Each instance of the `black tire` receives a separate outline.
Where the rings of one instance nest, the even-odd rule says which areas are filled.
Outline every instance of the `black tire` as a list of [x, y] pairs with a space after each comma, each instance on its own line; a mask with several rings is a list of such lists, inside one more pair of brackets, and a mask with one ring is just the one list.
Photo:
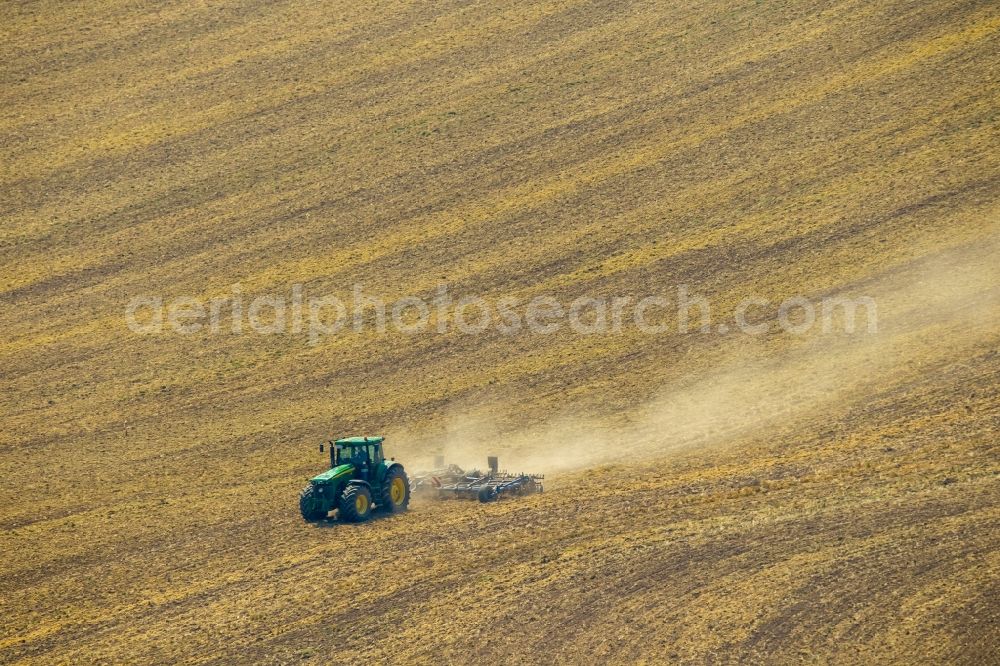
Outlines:
[[309, 522], [314, 522], [322, 520], [327, 517], [327, 512], [323, 510], [321, 501], [315, 491], [315, 487], [311, 484], [301, 491], [299, 500], [300, 510], [303, 519]]
[[372, 498], [368, 487], [355, 483], [347, 486], [341, 496], [339, 503], [339, 514], [342, 519], [349, 522], [363, 522], [371, 518], [372, 508]]
[[478, 498], [481, 503], [486, 503], [491, 502], [497, 499], [498, 495], [495, 488], [488, 486], [480, 489], [478, 493]]
[[409, 480], [404, 470], [398, 466], [394, 466], [388, 471], [383, 484], [379, 504], [379, 510], [391, 513], [399, 513], [407, 510], [411, 492]]

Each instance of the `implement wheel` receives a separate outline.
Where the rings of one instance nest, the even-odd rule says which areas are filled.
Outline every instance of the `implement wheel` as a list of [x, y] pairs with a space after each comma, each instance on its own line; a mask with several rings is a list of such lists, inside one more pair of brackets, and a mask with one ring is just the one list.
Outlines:
[[365, 486], [358, 484], [347, 485], [343, 492], [338, 506], [340, 517], [349, 522], [363, 522], [370, 518], [372, 511], [372, 498], [369, 489]]
[[410, 498], [410, 486], [408, 478], [404, 470], [397, 466], [390, 469], [385, 478], [379, 503], [379, 508], [390, 513], [402, 512], [407, 509]]

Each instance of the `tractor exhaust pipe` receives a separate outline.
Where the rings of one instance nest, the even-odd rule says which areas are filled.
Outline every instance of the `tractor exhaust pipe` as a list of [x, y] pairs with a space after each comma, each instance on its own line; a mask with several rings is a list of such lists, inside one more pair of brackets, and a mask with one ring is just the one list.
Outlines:
[[[336, 466], [336, 449], [335, 445], [333, 441], [329, 441], [327, 444], [329, 445], [330, 467], [332, 468]], [[320, 452], [324, 452], [324, 444], [320, 442], [319, 448]]]

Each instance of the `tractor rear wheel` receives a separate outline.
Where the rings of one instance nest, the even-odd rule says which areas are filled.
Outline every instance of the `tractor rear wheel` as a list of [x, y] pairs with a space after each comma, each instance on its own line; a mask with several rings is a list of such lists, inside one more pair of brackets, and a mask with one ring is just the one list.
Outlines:
[[325, 519], [327, 516], [327, 512], [323, 510], [320, 498], [316, 495], [314, 486], [311, 484], [301, 491], [299, 504], [302, 516], [306, 521], [313, 522]]
[[404, 470], [398, 466], [394, 466], [388, 472], [384, 481], [378, 508], [391, 513], [402, 512], [407, 509], [410, 498], [410, 486], [408, 478]]
[[372, 510], [372, 499], [370, 491], [366, 486], [359, 484], [351, 484], [346, 487], [341, 496], [339, 504], [339, 514], [341, 518], [349, 522], [362, 522], [370, 518]]

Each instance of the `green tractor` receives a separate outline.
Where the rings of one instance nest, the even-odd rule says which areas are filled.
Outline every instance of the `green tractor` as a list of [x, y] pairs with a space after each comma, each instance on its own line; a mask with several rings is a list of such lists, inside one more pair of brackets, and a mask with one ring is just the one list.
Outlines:
[[[382, 449], [383, 437], [351, 437], [330, 442], [330, 469], [310, 479], [310, 483], [301, 491], [299, 504], [301, 513], [304, 519], [311, 522], [325, 519], [333, 509], [337, 509], [340, 518], [350, 522], [362, 522], [369, 519], [375, 510], [392, 513], [406, 511], [410, 498], [410, 484], [402, 465], [393, 459], [385, 460]], [[321, 443], [320, 450], [325, 448]]]

